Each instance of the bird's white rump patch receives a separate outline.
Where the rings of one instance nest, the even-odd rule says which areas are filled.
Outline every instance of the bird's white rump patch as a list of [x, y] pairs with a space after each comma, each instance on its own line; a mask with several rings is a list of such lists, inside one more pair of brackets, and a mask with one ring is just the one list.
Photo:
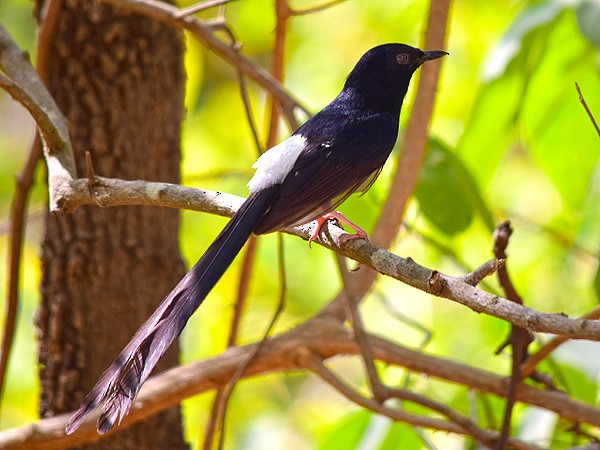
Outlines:
[[256, 171], [253, 178], [247, 183], [251, 193], [282, 183], [291, 170], [299, 156], [306, 146], [306, 139], [300, 135], [293, 135], [284, 141], [268, 150], [260, 156], [252, 166]]

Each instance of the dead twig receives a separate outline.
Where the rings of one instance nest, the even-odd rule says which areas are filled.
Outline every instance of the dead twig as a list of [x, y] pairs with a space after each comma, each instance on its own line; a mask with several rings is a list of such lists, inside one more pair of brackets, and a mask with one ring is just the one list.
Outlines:
[[[447, 421], [410, 413], [397, 409], [393, 409], [378, 402], [364, 397], [344, 383], [328, 369], [318, 357], [306, 349], [302, 349], [304, 353], [302, 360], [303, 364], [349, 400], [365, 408], [388, 417], [393, 420], [410, 424], [415, 426], [447, 431], [470, 436], [485, 445], [489, 445], [497, 440], [498, 433], [480, 429], [469, 420], [451, 409], [445, 406], [424, 397], [405, 390], [395, 389], [388, 390], [389, 397], [400, 398], [420, 404], [445, 416], [451, 420]], [[511, 443], [516, 449], [529, 450], [540, 450], [540, 447], [512, 439]]]
[[290, 8], [289, 10], [291, 15], [298, 16], [306, 15], [325, 10], [337, 5], [345, 1], [346, 0], [332, 0], [323, 4], [308, 8], [299, 10], [299, 9]]
[[378, 374], [373, 353], [367, 341], [367, 336], [364, 329], [358, 308], [358, 303], [354, 295], [353, 282], [352, 276], [347, 268], [343, 257], [336, 254], [336, 258], [342, 280], [343, 288], [346, 297], [347, 313], [347, 317], [352, 327], [357, 344], [360, 349], [368, 380], [373, 397], [377, 402], [382, 403], [385, 399], [385, 394], [386, 390], [381, 381]]
[[[485, 313], [535, 332], [551, 333], [577, 339], [600, 341], [600, 323], [594, 320], [569, 318], [562, 314], [553, 314], [541, 312], [478, 289], [465, 283], [461, 278], [438, 273], [440, 291], [434, 291], [429, 281], [434, 272], [409, 258], [402, 258], [366, 240], [356, 239], [345, 242], [342, 237], [347, 233], [334, 226], [328, 226], [328, 233], [322, 234], [318, 244], [335, 251], [360, 263], [383, 275], [389, 276], [418, 289], [454, 301], [480, 313]], [[127, 181], [96, 176], [93, 197], [88, 192], [86, 179], [73, 180], [70, 184], [71, 190], [60, 205], [63, 213], [69, 212], [82, 205], [99, 203], [102, 207], [129, 205], [163, 206], [205, 212], [230, 217], [245, 199], [226, 193], [184, 187], [176, 184], [141, 181]], [[308, 240], [312, 229], [309, 224], [282, 231]], [[341, 317], [336, 306], [324, 308], [319, 315]], [[362, 285], [355, 285], [355, 294], [358, 298], [357, 289], [362, 289]]]
[[177, 18], [182, 18], [210, 8], [224, 5], [234, 0], [212, 0], [201, 3], [196, 4], [189, 7], [180, 9], [178, 13], [174, 15]]
[[[519, 326], [511, 325], [511, 330], [508, 342], [512, 348], [512, 364], [510, 382], [506, 398], [506, 403], [500, 438], [497, 443], [496, 450], [506, 450], [509, 444], [510, 430], [512, 413], [516, 399], [516, 393], [518, 386], [523, 380], [520, 367], [527, 357], [529, 344], [533, 341], [533, 337], [529, 331]], [[493, 248], [496, 258], [506, 260], [507, 256], [506, 251], [512, 231], [509, 220], [498, 224], [494, 233], [494, 244]], [[521, 297], [520, 297], [511, 281], [505, 263], [498, 270], [498, 277], [501, 285], [508, 299], [521, 305], [524, 303]]]
[[[19, 293], [21, 260], [25, 226], [27, 219], [26, 213], [30, 190], [33, 185], [35, 172], [38, 165], [42, 158], [42, 142], [37, 131], [29, 149], [27, 158], [21, 173], [17, 176], [14, 195], [11, 204], [8, 235], [10, 243], [8, 254], [8, 283], [5, 310], [4, 327], [2, 333], [2, 340], [0, 348], [0, 406], [1, 408], [4, 389], [4, 383], [16, 328]], [[37, 71], [41, 80], [46, 84], [48, 80], [48, 56], [54, 37], [57, 21], [62, 4], [62, 0], [48, 0], [42, 9], [37, 44], [37, 57], [36, 61]]]
[[[542, 346], [534, 353], [529, 356], [521, 366], [521, 373], [523, 378], [531, 376], [534, 372], [536, 367], [554, 351], [558, 347], [569, 340], [570, 338], [563, 336], [556, 336]], [[600, 319], [600, 306], [597, 306], [579, 319], [595, 320]]]
[[[254, 351], [256, 344], [246, 346], [232, 348], [217, 356], [171, 369], [149, 379], [141, 391], [137, 401], [120, 426], [124, 428], [177, 404], [186, 398], [221, 386], [221, 380], [231, 379], [239, 367], [241, 361]], [[342, 355], [359, 355], [360, 351], [354, 338], [336, 318], [317, 316], [295, 328], [270, 338], [244, 372], [244, 377], [273, 372], [296, 371], [300, 369], [311, 369], [303, 361], [301, 350], [308, 349], [321, 360]], [[403, 347], [397, 343], [370, 335], [368, 341], [376, 358], [386, 363], [401, 366], [412, 372], [421, 373], [475, 390], [500, 396], [506, 395], [505, 379], [495, 374], [460, 363]], [[99, 439], [96, 429], [97, 415], [92, 415], [83, 423], [78, 432], [68, 436], [64, 434], [64, 428], [71, 414], [67, 413], [50, 419], [45, 419], [21, 428], [0, 432], [0, 448], [7, 450], [57, 450]], [[573, 399], [563, 393], [522, 385], [517, 394], [517, 399], [521, 402], [553, 411], [566, 420], [600, 426], [600, 409]], [[463, 434], [462, 428], [451, 422], [420, 417], [404, 416], [414, 425]], [[366, 404], [375, 411], [383, 406], [375, 401], [359, 396], [360, 405]]]
[[461, 277], [464, 282], [472, 286], [476, 286], [485, 278], [497, 272], [500, 268], [504, 266], [505, 260], [499, 258], [495, 258], [483, 264], [471, 272]]
[[219, 449], [224, 448], [224, 432], [227, 408], [228, 403], [234, 388], [243, 375], [246, 370], [265, 345], [273, 328], [284, 309], [287, 290], [285, 263], [283, 241], [283, 236], [278, 233], [278, 250], [278, 266], [280, 278], [280, 290], [276, 309], [264, 333], [262, 338], [254, 348], [242, 362], [238, 368], [230, 382], [224, 387], [221, 403], [221, 430], [219, 441]]
[[579, 83], [575, 83], [576, 90], [578, 94], [580, 102], [581, 102], [588, 116], [598, 135], [600, 136], [600, 128], [593, 115], [582, 93], [578, 84]]
[[155, 0], [103, 0], [103, 1], [146, 16], [163, 23], [187, 30], [208, 48], [247, 76], [275, 97], [280, 104], [285, 117], [292, 129], [298, 129], [298, 123], [294, 115], [294, 110], [299, 109], [308, 114], [308, 110], [295, 99], [266, 71], [226, 43], [220, 40], [214, 33], [214, 28], [192, 16], [178, 17], [179, 9], [166, 3]]
[[[231, 322], [229, 335], [227, 345], [227, 349], [236, 345], [242, 316], [247, 297], [247, 292], [253, 268], [258, 240], [256, 236], [251, 236], [246, 244], [238, 286], [238, 290]], [[225, 397], [225, 387], [219, 386], [216, 390], [208, 420], [204, 430], [203, 445], [203, 449], [210, 450], [215, 440], [215, 435], [219, 426], [223, 421], [224, 408], [227, 400]]]

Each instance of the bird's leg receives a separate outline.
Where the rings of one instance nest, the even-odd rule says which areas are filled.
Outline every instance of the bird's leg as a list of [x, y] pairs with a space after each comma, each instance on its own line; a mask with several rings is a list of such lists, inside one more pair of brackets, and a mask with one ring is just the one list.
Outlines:
[[368, 235], [367, 232], [343, 216], [343, 214], [337, 211], [332, 211], [316, 219], [317, 224], [315, 228], [308, 241], [310, 249], [312, 241], [316, 239], [319, 235], [322, 229], [323, 225], [327, 222], [331, 220], [336, 220], [347, 225], [357, 233], [353, 235], [348, 234], [341, 236], [342, 242], [345, 242], [351, 239], [361, 238], [362, 239], [368, 239]]

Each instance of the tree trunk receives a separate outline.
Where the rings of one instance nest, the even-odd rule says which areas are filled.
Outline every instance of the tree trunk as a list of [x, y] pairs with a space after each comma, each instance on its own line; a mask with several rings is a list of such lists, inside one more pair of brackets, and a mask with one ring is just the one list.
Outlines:
[[[135, 331], [182, 276], [184, 269], [178, 250], [178, 211], [144, 207], [123, 207], [115, 208], [83, 207], [75, 213], [64, 217], [47, 216], [42, 253], [41, 305], [37, 316], [41, 387], [40, 410], [42, 418], [74, 410], [99, 377], [133, 335]], [[79, 176], [86, 175], [85, 151], [90, 151], [95, 174], [111, 177], [179, 182], [179, 146], [184, 87], [182, 34], [174, 29], [92, 0], [64, 0], [50, 57], [49, 88], [69, 122]], [[183, 441], [179, 408], [173, 408], [134, 427], [114, 434], [86, 448], [137, 449], [168, 449], [187, 448]], [[178, 363], [178, 348], [172, 348], [158, 364], [159, 371]]]

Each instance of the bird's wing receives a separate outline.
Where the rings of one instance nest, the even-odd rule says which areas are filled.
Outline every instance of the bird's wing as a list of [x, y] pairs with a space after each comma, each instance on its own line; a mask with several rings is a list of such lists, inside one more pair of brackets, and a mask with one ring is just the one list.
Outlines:
[[368, 189], [381, 170], [394, 145], [397, 135], [397, 123], [391, 115], [379, 114], [362, 118], [359, 122], [351, 122], [329, 134], [325, 129], [311, 142], [311, 130], [299, 129], [298, 132], [307, 137], [307, 146], [298, 158], [283, 183], [271, 208], [263, 218], [255, 230], [257, 234], [265, 233], [289, 226], [308, 222], [335, 208], [354, 192]]

